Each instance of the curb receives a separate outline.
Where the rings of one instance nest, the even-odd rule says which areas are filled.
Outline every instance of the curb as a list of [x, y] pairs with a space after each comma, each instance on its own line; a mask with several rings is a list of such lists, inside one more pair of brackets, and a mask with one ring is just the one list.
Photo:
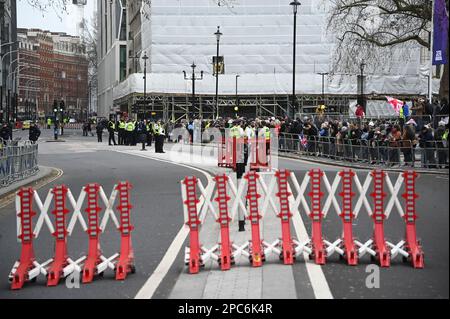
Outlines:
[[[17, 182], [5, 188], [1, 194], [0, 192], [0, 209], [10, 204], [14, 200], [16, 192], [23, 187], [33, 186], [36, 190], [37, 189], [57, 179], [63, 175], [63, 170], [56, 168], [43, 166], [39, 166], [40, 172], [26, 179]], [[43, 173], [39, 173], [43, 171]]]

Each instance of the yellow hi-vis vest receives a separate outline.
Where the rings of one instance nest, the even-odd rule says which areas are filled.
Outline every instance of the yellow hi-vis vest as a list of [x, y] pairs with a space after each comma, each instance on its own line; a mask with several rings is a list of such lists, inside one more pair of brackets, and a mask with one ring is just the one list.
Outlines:
[[230, 130], [230, 134], [232, 138], [234, 137], [239, 138], [240, 136], [240, 126], [236, 125], [237, 126], [233, 126]]
[[49, 124], [49, 126], [52, 122], [52, 121], [49, 117], [47, 120], [47, 124]]
[[134, 126], [133, 122], [130, 122], [126, 124], [126, 131], [130, 132], [134, 131]]
[[270, 140], [270, 128], [269, 128], [265, 126], [262, 128], [264, 129], [265, 137], [266, 140]]
[[119, 129], [125, 129], [126, 125], [127, 124], [123, 121], [120, 121], [119, 124]]

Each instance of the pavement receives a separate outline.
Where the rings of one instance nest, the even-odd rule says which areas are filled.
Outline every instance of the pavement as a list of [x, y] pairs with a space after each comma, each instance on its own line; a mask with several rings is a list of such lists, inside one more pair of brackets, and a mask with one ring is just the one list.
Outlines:
[[[324, 298], [365, 298], [448, 298], [449, 282], [448, 175], [421, 174], [417, 188], [421, 197], [417, 206], [419, 217], [417, 225], [425, 253], [425, 270], [416, 270], [400, 261], [394, 261], [392, 267], [380, 270], [380, 289], [370, 289], [366, 287], [367, 267], [370, 263], [369, 258], [363, 257], [359, 266], [348, 267], [336, 256], [332, 256], [324, 266], [318, 266], [300, 257], [293, 266], [283, 266], [277, 258], [270, 257], [262, 268], [251, 268], [245, 258], [238, 259], [230, 271], [222, 272], [216, 263], [209, 262], [198, 275], [189, 275], [183, 261], [188, 233], [183, 224], [183, 211], [180, 192], [180, 181], [184, 176], [196, 175], [206, 186], [212, 175], [225, 171], [217, 167], [214, 157], [209, 154], [191, 155], [185, 151], [190, 146], [166, 145], [166, 154], [155, 154], [153, 148], [140, 152], [139, 147], [111, 146], [96, 143], [95, 137], [82, 137], [80, 131], [66, 130], [63, 143], [41, 143], [39, 160], [42, 165], [58, 168], [65, 172], [62, 176], [37, 190], [42, 199], [53, 185], [63, 183], [69, 186], [76, 197], [84, 184], [98, 181], [108, 193], [118, 180], [129, 180], [134, 186], [132, 193], [133, 212], [132, 221], [137, 228], [133, 234], [137, 271], [124, 282], [116, 282], [110, 273], [88, 285], [83, 285], [78, 289], [68, 289], [62, 282], [58, 287], [47, 288], [43, 277], [19, 291], [11, 292], [6, 279], [12, 265], [19, 255], [20, 247], [16, 240], [14, 208], [12, 204], [0, 209], [0, 280], [0, 298], [209, 298], [213, 299], [230, 298], [274, 299], [281, 298], [301, 299]], [[299, 181], [311, 168], [321, 168], [331, 177], [343, 168], [330, 164], [319, 164], [295, 159], [279, 158], [279, 166], [293, 171]], [[202, 228], [201, 236], [202, 242], [207, 248], [213, 246], [219, 239], [218, 224], [208, 215]], [[77, 257], [87, 250], [87, 237], [77, 225], [69, 241], [69, 254]], [[399, 241], [404, 231], [404, 222], [394, 211], [386, 224], [386, 236], [393, 242]], [[323, 224], [325, 237], [330, 240], [338, 238], [341, 233], [341, 220], [331, 209]], [[280, 221], [275, 215], [267, 213], [264, 219], [263, 233], [268, 242], [280, 237]], [[52, 256], [53, 239], [48, 232], [40, 235], [35, 246], [37, 256], [43, 260]], [[299, 239], [311, 234], [311, 224], [308, 217], [303, 213], [293, 217], [293, 234]], [[373, 223], [363, 211], [354, 224], [356, 236], [365, 240], [371, 237]], [[102, 235], [102, 247], [108, 256], [118, 250], [118, 234], [112, 228]], [[240, 244], [249, 239], [248, 224], [246, 233], [237, 232], [237, 221], [231, 224], [231, 239]], [[355, 169], [361, 180], [369, 172], [365, 169]], [[43, 130], [43, 141], [51, 136], [51, 131]], [[394, 181], [398, 173], [392, 172], [391, 177]]]

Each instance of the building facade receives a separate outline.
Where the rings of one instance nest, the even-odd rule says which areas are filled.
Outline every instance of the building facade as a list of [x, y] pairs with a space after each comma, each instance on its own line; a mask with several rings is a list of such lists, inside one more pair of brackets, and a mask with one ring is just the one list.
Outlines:
[[45, 117], [53, 115], [53, 107], [54, 101], [64, 101], [65, 106], [64, 115], [81, 120], [88, 117], [88, 63], [84, 45], [79, 37], [71, 36], [66, 34], [35, 29], [18, 29], [19, 47], [19, 60], [22, 66], [18, 76], [18, 92], [19, 96], [18, 111], [21, 116], [27, 118]]
[[[133, 112], [133, 106], [145, 104], [149, 113], [154, 113], [159, 117], [177, 119], [185, 114], [211, 116], [217, 114], [215, 96], [216, 85], [212, 62], [217, 48], [215, 33], [218, 25], [222, 34], [220, 41], [220, 56], [224, 57], [224, 74], [219, 76], [219, 99], [217, 103], [223, 109], [233, 110], [237, 103], [250, 114], [256, 115], [271, 114], [282, 115], [290, 107], [292, 92], [293, 13], [289, 1], [275, 0], [244, 0], [228, 1], [234, 5], [218, 5], [218, 1], [208, 0], [128, 0], [125, 7], [127, 11], [126, 28], [125, 42], [110, 42], [112, 48], [102, 46], [106, 54], [100, 61], [108, 65], [99, 75], [99, 82], [108, 82], [106, 103], [98, 104], [105, 114], [117, 110]], [[327, 34], [327, 24], [331, 1], [303, 0], [297, 19], [296, 93], [301, 109], [315, 109], [321, 102], [330, 106], [330, 110], [341, 111], [348, 108], [350, 100], [356, 99], [359, 91], [358, 74], [343, 74], [328, 78], [324, 82], [320, 73], [329, 72], [334, 48], [333, 35]], [[392, 95], [402, 98], [426, 95], [428, 91], [427, 79], [429, 59], [423, 49], [411, 46], [406, 48], [409, 58], [405, 59], [402, 49], [393, 56], [388, 70], [374, 66], [366, 68], [364, 93], [369, 97]], [[102, 20], [103, 26], [99, 33], [102, 43], [108, 44], [108, 38], [118, 33], [114, 26], [120, 25], [114, 10], [118, 2], [125, 6], [125, 0], [99, 1], [106, 8], [114, 8], [110, 11], [103, 9]], [[183, 70], [190, 74], [192, 61], [196, 66], [196, 72], [204, 71], [204, 80], [196, 82], [196, 96], [192, 97], [192, 82], [184, 78]], [[143, 81], [143, 54], [148, 55], [146, 85]], [[126, 79], [123, 79], [123, 51], [127, 65]], [[437, 94], [440, 79], [435, 78], [433, 87]], [[123, 45], [127, 45], [127, 50], [121, 51]], [[144, 88], [147, 100], [143, 102]], [[322, 90], [327, 96], [323, 102]]]
[[0, 70], [0, 121], [7, 121], [14, 115], [15, 93], [14, 87], [12, 81], [12, 77], [17, 66], [17, 25], [16, 4], [16, 0], [0, 0], [0, 57], [1, 61]]
[[125, 80], [127, 75], [127, 14], [127, 0], [97, 0], [98, 36], [97, 42], [98, 48], [98, 81], [97, 112], [99, 117], [106, 117], [111, 113], [116, 111], [113, 101], [113, 90], [120, 82]]

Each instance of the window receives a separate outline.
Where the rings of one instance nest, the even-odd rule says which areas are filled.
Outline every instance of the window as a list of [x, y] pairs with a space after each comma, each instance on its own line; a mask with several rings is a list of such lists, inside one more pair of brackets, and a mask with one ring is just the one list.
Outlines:
[[126, 69], [127, 65], [126, 58], [127, 56], [126, 47], [125, 45], [121, 45], [120, 48], [120, 82], [124, 81], [126, 78]]

